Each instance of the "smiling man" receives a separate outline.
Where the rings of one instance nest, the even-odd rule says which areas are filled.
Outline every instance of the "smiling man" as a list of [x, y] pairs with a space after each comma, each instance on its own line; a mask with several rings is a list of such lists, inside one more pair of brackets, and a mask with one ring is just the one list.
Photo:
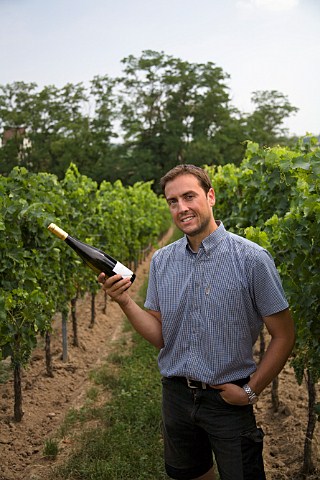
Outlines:
[[[163, 392], [162, 405], [166, 471], [170, 477], [179, 480], [214, 480], [213, 453], [217, 464], [221, 480], [265, 480], [262, 455], [263, 433], [256, 425], [253, 409], [260, 393], [280, 372], [289, 356], [294, 344], [294, 327], [280, 279], [272, 258], [266, 250], [254, 243], [226, 231], [222, 223], [214, 219], [215, 194], [208, 176], [203, 169], [190, 165], [179, 165], [167, 173], [160, 182], [175, 225], [185, 234], [183, 238], [155, 252], [151, 264], [145, 311], [131, 299], [127, 290], [130, 281], [117, 276], [106, 279], [102, 273], [99, 278], [107, 292], [120, 306], [137, 331], [160, 350], [158, 361], [162, 378]], [[263, 359], [257, 368], [251, 351], [264, 323], [272, 338]]]
[[204, 172], [200, 168], [201, 177], [197, 178], [194, 174], [189, 174], [179, 175], [176, 177], [172, 176], [181, 168], [169, 172], [162, 180], [163, 189], [174, 222], [178, 228], [188, 236], [189, 242], [194, 251], [198, 251], [200, 245], [202, 240], [218, 228], [218, 226], [214, 219], [212, 212], [212, 208], [215, 203], [215, 196], [214, 191], [210, 184], [205, 182], [202, 178]]

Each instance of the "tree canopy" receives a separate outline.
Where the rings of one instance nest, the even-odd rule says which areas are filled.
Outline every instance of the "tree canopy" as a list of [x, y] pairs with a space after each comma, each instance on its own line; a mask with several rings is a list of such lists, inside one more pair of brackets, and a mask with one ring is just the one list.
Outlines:
[[191, 63], [160, 52], [145, 50], [139, 58], [131, 55], [122, 60], [123, 74], [115, 79], [107, 75], [94, 77], [87, 88], [83, 83], [68, 84], [61, 88], [52, 85], [39, 89], [36, 83], [15, 82], [11, 84], [0, 86], [0, 131], [3, 139], [0, 151], [0, 173], [7, 175], [15, 165], [24, 166], [33, 172], [48, 171], [61, 178], [72, 161], [81, 172], [99, 182], [105, 180], [113, 182], [118, 178], [125, 184], [133, 184], [137, 181], [155, 180], [155, 186], [165, 171], [179, 163], [193, 163], [197, 165], [223, 165], [231, 162], [239, 165], [244, 155], [246, 140], [253, 140], [263, 145], [284, 144], [288, 139], [283, 123], [286, 118], [297, 111], [284, 94], [276, 91], [259, 91], [252, 94], [254, 111], [249, 114], [240, 111], [232, 104], [228, 83], [229, 75], [212, 62], [202, 63]]

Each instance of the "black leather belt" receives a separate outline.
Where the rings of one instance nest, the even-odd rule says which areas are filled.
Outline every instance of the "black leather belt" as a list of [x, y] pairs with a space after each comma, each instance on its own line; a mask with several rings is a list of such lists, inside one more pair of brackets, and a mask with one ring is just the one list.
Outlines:
[[[171, 377], [172, 379], [185, 383], [189, 388], [194, 389], [201, 389], [203, 390], [208, 389], [212, 389], [213, 387], [209, 384], [199, 381], [184, 377]], [[247, 378], [244, 378], [232, 381], [224, 382], [227, 383], [231, 383], [237, 385], [241, 387], [250, 381], [250, 377], [245, 377]]]

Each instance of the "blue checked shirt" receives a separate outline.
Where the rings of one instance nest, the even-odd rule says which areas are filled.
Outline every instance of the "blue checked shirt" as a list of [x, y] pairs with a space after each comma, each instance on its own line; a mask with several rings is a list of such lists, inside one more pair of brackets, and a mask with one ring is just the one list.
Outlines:
[[220, 384], [246, 377], [252, 374], [256, 369], [252, 351], [263, 323], [262, 317], [271, 315], [287, 308], [288, 304], [272, 257], [265, 249], [246, 239], [226, 231], [223, 225], [220, 221], [218, 229], [204, 239], [198, 252], [194, 253], [190, 248], [186, 237], [156, 251], [152, 259], [145, 308], [161, 312], [164, 344], [158, 358], [160, 373], [164, 376], [182, 376], [212, 384]]

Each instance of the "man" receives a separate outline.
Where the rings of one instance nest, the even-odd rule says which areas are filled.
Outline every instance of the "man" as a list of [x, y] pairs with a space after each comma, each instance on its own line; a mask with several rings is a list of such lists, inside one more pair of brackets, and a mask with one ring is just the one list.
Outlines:
[[[286, 363], [294, 344], [294, 327], [278, 274], [272, 258], [266, 250], [252, 242], [226, 231], [222, 223], [214, 219], [212, 208], [215, 204], [215, 195], [206, 171], [192, 165], [179, 165], [168, 172], [161, 180], [161, 185], [175, 224], [185, 234], [183, 238], [155, 252], [151, 262], [148, 290], [144, 311], [133, 301], [127, 291], [130, 281], [117, 275], [106, 280], [103, 273], [98, 277], [108, 294], [118, 303], [136, 330], [145, 338], [159, 349], [159, 364], [163, 387], [163, 426], [166, 471], [170, 477], [180, 480], [215, 480], [212, 456], [213, 450], [221, 480], [265, 480], [262, 456], [263, 432], [256, 427], [253, 406], [261, 392], [278, 374]], [[252, 348], [264, 323], [272, 338], [263, 359], [257, 368], [253, 359]]]

